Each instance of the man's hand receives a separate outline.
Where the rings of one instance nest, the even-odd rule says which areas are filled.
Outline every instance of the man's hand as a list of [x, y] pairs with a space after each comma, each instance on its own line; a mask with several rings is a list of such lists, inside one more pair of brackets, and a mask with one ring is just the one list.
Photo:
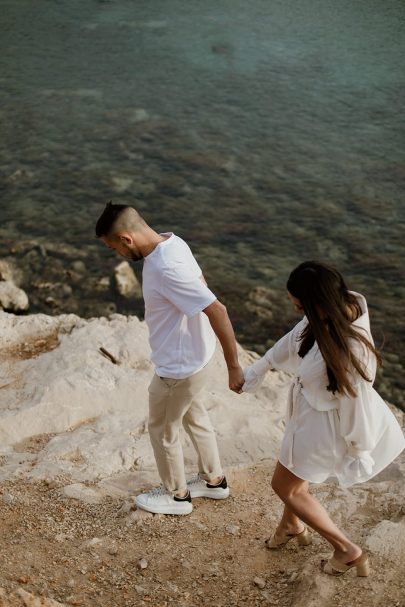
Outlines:
[[213, 329], [221, 344], [228, 370], [229, 378], [229, 388], [236, 393], [241, 393], [241, 389], [244, 383], [244, 378], [243, 371], [238, 361], [238, 355], [234, 332], [225, 306], [217, 300], [216, 300], [206, 308], [203, 311], [207, 316]]
[[239, 366], [235, 368], [228, 368], [229, 380], [229, 386], [230, 390], [240, 394], [242, 391], [242, 387], [245, 381], [243, 372], [242, 368]]

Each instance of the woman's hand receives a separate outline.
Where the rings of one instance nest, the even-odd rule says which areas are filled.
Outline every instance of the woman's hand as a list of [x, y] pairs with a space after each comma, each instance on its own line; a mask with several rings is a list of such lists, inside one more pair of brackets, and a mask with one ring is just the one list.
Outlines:
[[263, 380], [265, 375], [272, 367], [264, 356], [258, 360], [254, 363], [248, 367], [244, 369], [244, 374], [245, 382], [242, 388], [242, 391], [247, 393], [254, 392], [259, 388]]

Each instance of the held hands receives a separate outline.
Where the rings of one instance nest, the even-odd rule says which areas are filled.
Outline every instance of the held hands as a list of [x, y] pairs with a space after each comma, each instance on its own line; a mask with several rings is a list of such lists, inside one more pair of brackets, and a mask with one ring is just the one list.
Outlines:
[[271, 365], [267, 360], [265, 356], [264, 356], [251, 365], [244, 369], [244, 374], [245, 382], [242, 390], [247, 393], [254, 392], [259, 388], [263, 380], [266, 373], [271, 369]]
[[240, 366], [234, 367], [228, 369], [229, 377], [229, 388], [233, 391], [237, 393], [247, 392], [248, 393], [256, 391], [260, 386], [266, 373], [271, 369], [271, 365], [264, 356], [254, 363], [243, 370]]
[[230, 390], [240, 394], [242, 391], [242, 387], [245, 381], [243, 372], [242, 368], [239, 366], [237, 367], [228, 368], [229, 380], [229, 386]]

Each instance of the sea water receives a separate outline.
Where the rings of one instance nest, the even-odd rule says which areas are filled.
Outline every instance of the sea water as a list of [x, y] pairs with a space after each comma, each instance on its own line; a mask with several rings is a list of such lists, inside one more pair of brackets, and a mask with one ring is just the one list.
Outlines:
[[[404, 108], [405, 4], [392, 0], [249, 0], [142, 0], [2, 0], [0, 23], [0, 256], [13, 259], [24, 271], [23, 285], [32, 300], [31, 310], [49, 313], [75, 312], [87, 317], [114, 311], [142, 314], [142, 302], [126, 302], [102, 281], [119, 261], [94, 238], [94, 223], [108, 200], [135, 205], [157, 231], [174, 231], [189, 242], [213, 291], [227, 304], [240, 342], [260, 353], [296, 322], [285, 293], [287, 275], [299, 262], [313, 258], [337, 265], [353, 288], [365, 294], [369, 302], [375, 339], [387, 361], [379, 380], [383, 395], [403, 405], [404, 299], [404, 230], [405, 136]], [[78, 276], [78, 259], [86, 271]]]

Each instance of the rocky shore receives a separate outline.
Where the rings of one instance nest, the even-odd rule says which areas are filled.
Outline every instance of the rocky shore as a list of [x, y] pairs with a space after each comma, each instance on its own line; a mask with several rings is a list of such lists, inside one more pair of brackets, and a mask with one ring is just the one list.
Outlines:
[[[100, 244], [88, 245], [84, 250], [64, 244], [54, 245], [50, 243], [44, 244], [39, 240], [27, 240], [16, 243], [0, 242], [0, 309], [19, 314], [38, 313], [55, 316], [71, 313], [85, 318], [106, 317], [116, 313], [143, 318], [143, 306], [140, 267], [112, 256], [107, 257], [100, 263]], [[239, 292], [227, 290], [224, 296], [220, 296], [228, 307], [235, 329], [238, 340], [244, 347], [261, 354], [292, 326], [295, 320], [286, 306], [285, 292], [281, 295], [275, 290], [262, 285], [249, 287], [246, 298], [242, 300]], [[376, 387], [383, 397], [405, 411], [405, 371], [398, 354], [383, 349], [383, 367], [377, 372]]]
[[[282, 373], [270, 372], [257, 394], [236, 396], [227, 389], [223, 358], [219, 351], [207, 400], [231, 488], [231, 497], [223, 503], [195, 499], [193, 514], [186, 517], [164, 517], [135, 510], [131, 496], [138, 491], [155, 485], [158, 480], [147, 433], [147, 388], [152, 372], [145, 324], [137, 318], [117, 314], [85, 320], [75, 315], [17, 315], [2, 311], [0, 315], [0, 327], [3, 343], [0, 359], [0, 526], [0, 607], [57, 607], [73, 605], [86, 607], [193, 606], [250, 607], [262, 605], [328, 607], [367, 606], [404, 607], [405, 527], [404, 493], [405, 459], [403, 455], [371, 482], [343, 491], [333, 483], [313, 487], [338, 524], [371, 554], [373, 576], [362, 580], [349, 575], [334, 580], [321, 573], [319, 563], [330, 552], [325, 542], [315, 535], [313, 545], [303, 550], [292, 546], [274, 554], [264, 548], [264, 539], [271, 533], [282, 510], [269, 484], [283, 430], [284, 404], [290, 378]], [[195, 453], [184, 435], [184, 450], [188, 474], [195, 472]], [[242, 365], [248, 364], [256, 355], [239, 348]], [[403, 414], [394, 408], [400, 422], [404, 423]]]

